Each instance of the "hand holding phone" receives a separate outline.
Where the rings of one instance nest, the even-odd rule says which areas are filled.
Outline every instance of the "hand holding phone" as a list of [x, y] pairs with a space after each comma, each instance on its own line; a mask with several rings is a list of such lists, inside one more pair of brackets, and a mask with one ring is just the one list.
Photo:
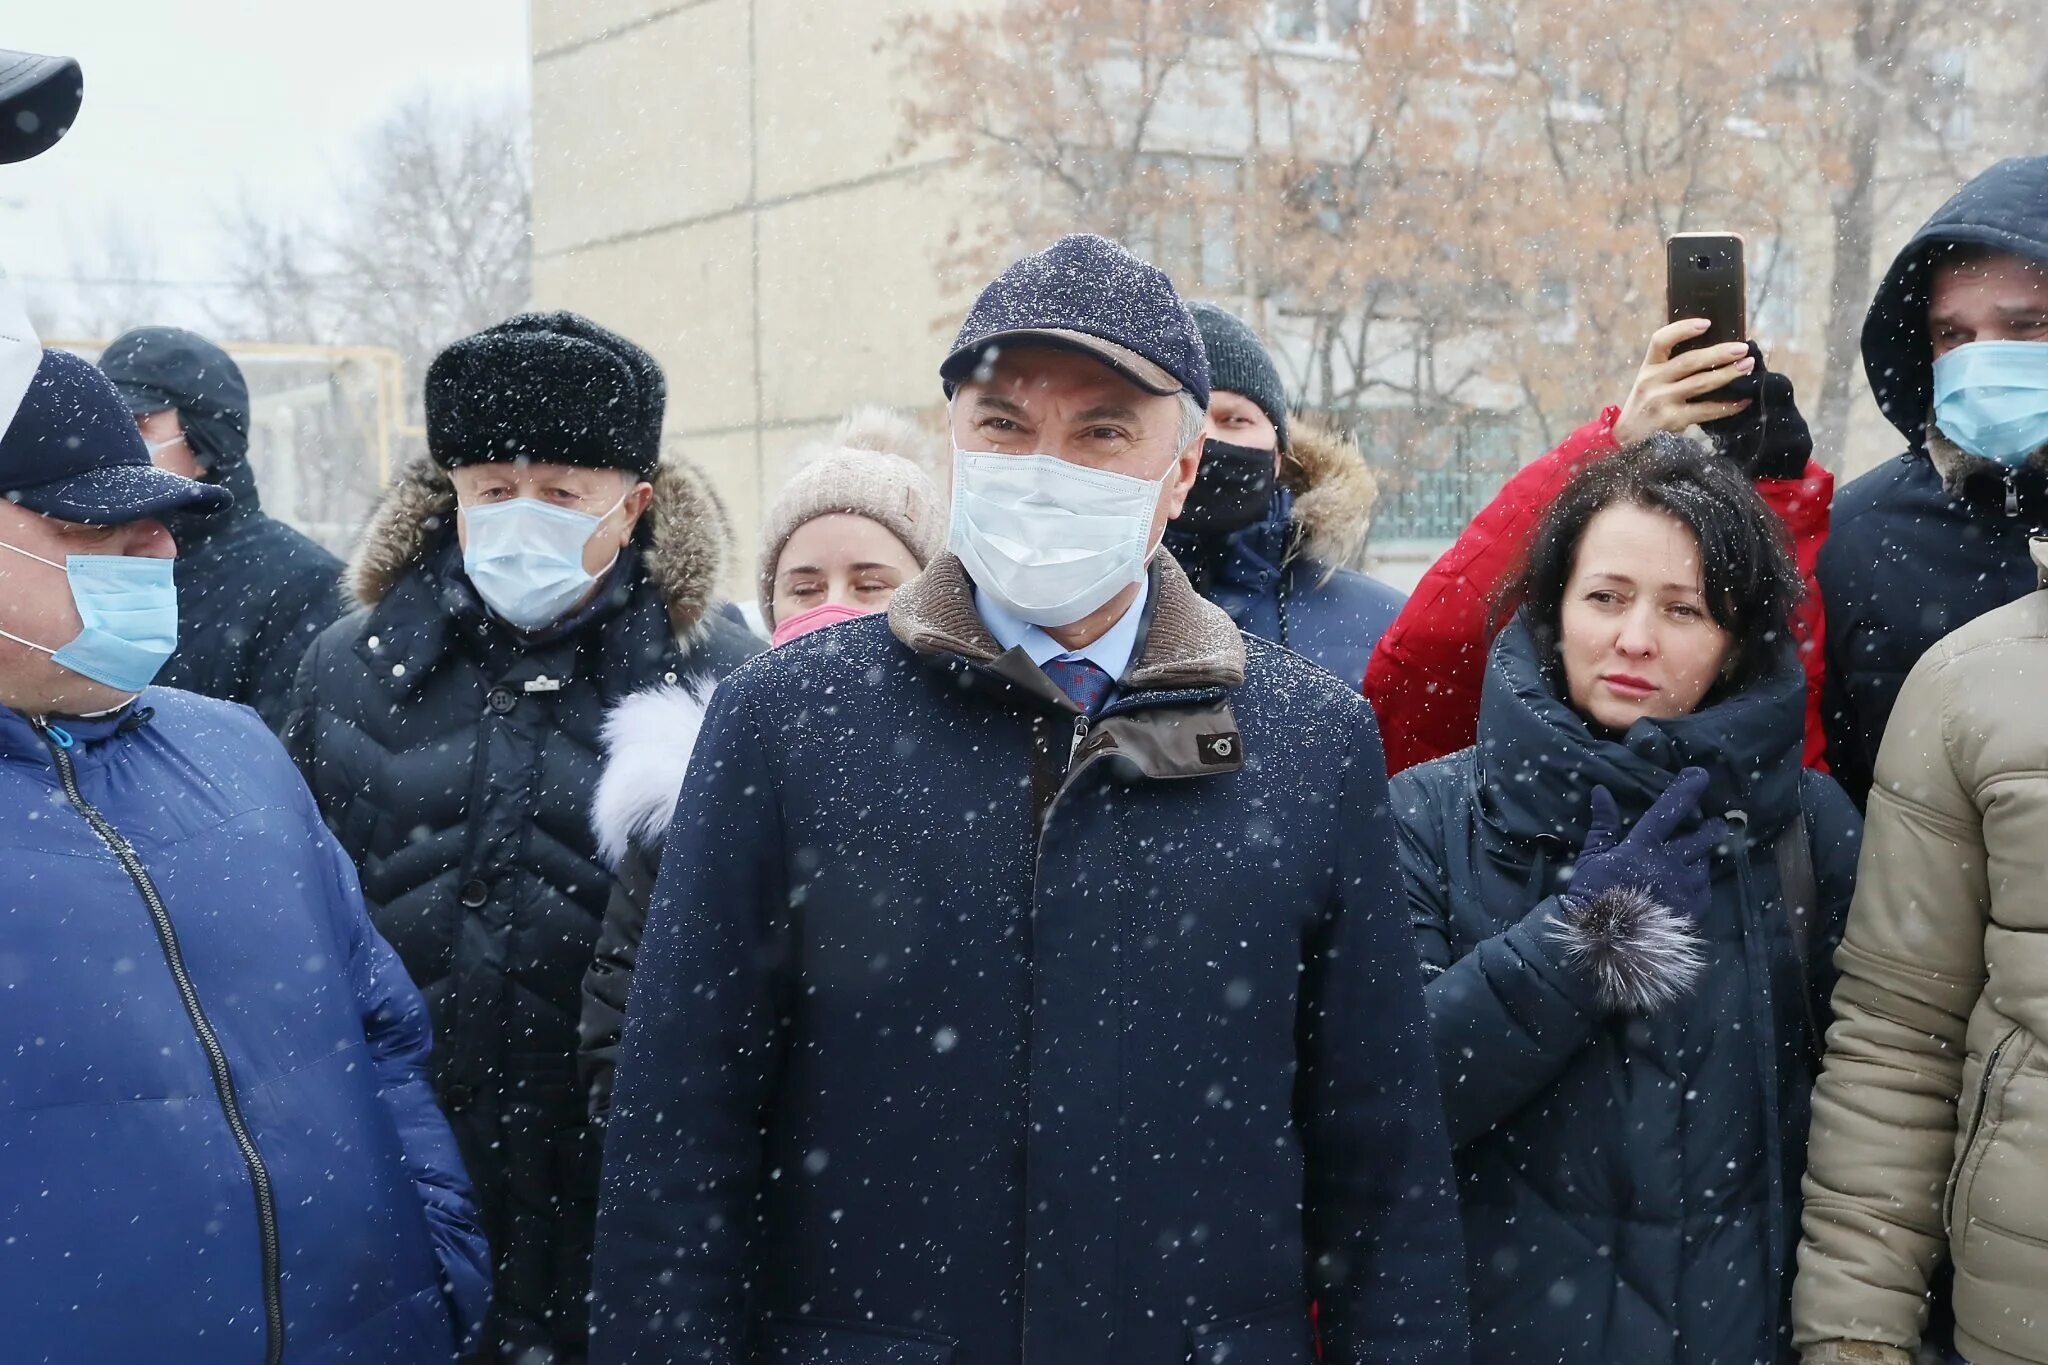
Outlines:
[[1727, 343], [1700, 349], [1699, 340], [1711, 326], [1707, 319], [1691, 318], [1668, 324], [1653, 334], [1644, 360], [1612, 430], [1617, 443], [1626, 448], [1658, 432], [1681, 432], [1690, 427], [1734, 416], [1749, 409], [1749, 401], [1702, 401], [1755, 369], [1746, 342]]

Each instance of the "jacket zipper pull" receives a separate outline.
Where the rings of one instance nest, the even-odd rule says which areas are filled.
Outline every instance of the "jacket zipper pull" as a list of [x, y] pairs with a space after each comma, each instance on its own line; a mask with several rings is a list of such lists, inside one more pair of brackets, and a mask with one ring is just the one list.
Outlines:
[[2007, 469], [2005, 476], [2005, 515], [2010, 518], [2018, 516], [2020, 511], [2017, 486], [2017, 470]]
[[1071, 768], [1075, 758], [1090, 729], [1090, 720], [1088, 716], [1082, 715], [1075, 720], [1069, 755], [1069, 768]]

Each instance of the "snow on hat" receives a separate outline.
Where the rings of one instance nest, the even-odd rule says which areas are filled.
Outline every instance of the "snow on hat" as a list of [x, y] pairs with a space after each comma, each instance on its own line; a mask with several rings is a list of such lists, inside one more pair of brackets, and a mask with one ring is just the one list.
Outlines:
[[852, 412], [824, 442], [799, 452], [794, 470], [763, 517], [757, 587], [762, 618], [773, 626], [774, 573], [784, 546], [800, 527], [822, 515], [845, 513], [866, 517], [897, 536], [921, 569], [943, 548], [947, 527], [937, 485], [927, 471], [937, 465], [940, 444], [900, 413], [877, 407], [862, 407]]
[[1210, 399], [1210, 370], [1195, 321], [1166, 273], [1111, 240], [1091, 234], [1073, 234], [1012, 265], [978, 295], [940, 372], [948, 395], [1004, 346], [1051, 346], [1091, 355], [1150, 393], [1164, 395], [1186, 391], [1204, 408]]
[[191, 480], [154, 466], [132, 415], [108, 378], [89, 362], [66, 351], [47, 348], [12, 420], [0, 435], [0, 497], [48, 517], [93, 525], [118, 525], [180, 512], [211, 512], [226, 506], [232, 499], [225, 489]]
[[662, 369], [651, 355], [633, 342], [577, 314], [566, 312], [524, 313], [450, 345], [433, 362], [426, 377], [425, 396], [429, 452], [442, 467], [517, 460], [625, 470], [650, 479], [658, 466], [666, 392]]

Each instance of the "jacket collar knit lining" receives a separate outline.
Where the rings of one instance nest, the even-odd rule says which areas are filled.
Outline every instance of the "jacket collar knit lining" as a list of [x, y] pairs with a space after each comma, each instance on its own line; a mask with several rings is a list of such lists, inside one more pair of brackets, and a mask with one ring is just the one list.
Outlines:
[[[1244, 681], [1246, 658], [1242, 636], [1229, 615], [1197, 594], [1174, 558], [1162, 550], [1151, 561], [1149, 622], [1122, 685], [1133, 690], [1235, 688]], [[948, 551], [935, 558], [923, 573], [898, 591], [889, 610], [890, 629], [903, 644], [920, 654], [950, 654], [987, 667], [1004, 653], [974, 608], [971, 583], [960, 560]]]

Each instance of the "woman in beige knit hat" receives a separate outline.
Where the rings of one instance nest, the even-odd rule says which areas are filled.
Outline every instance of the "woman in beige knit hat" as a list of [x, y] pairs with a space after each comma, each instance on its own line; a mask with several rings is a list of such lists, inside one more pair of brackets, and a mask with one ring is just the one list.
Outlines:
[[927, 470], [936, 466], [940, 445], [902, 415], [877, 407], [854, 411], [825, 442], [799, 453], [791, 476], [763, 518], [758, 587], [761, 612], [777, 646], [822, 627], [885, 609], [897, 588], [917, 574], [944, 543], [946, 526], [938, 490]]
[[[809, 630], [882, 610], [900, 585], [916, 575], [945, 542], [946, 512], [930, 474], [944, 448], [903, 415], [873, 407], [854, 410], [826, 440], [796, 453], [791, 474], [764, 517], [757, 591], [763, 616], [778, 645]], [[593, 1118], [601, 1122], [609, 1111], [612, 1071], [633, 967], [659, 862], [660, 844], [685, 778], [689, 756], [708, 703], [708, 691], [669, 685], [627, 697], [614, 708], [605, 725], [606, 767], [596, 791], [592, 817], [602, 853], [618, 875], [592, 961], [583, 983], [579, 1065]]]

